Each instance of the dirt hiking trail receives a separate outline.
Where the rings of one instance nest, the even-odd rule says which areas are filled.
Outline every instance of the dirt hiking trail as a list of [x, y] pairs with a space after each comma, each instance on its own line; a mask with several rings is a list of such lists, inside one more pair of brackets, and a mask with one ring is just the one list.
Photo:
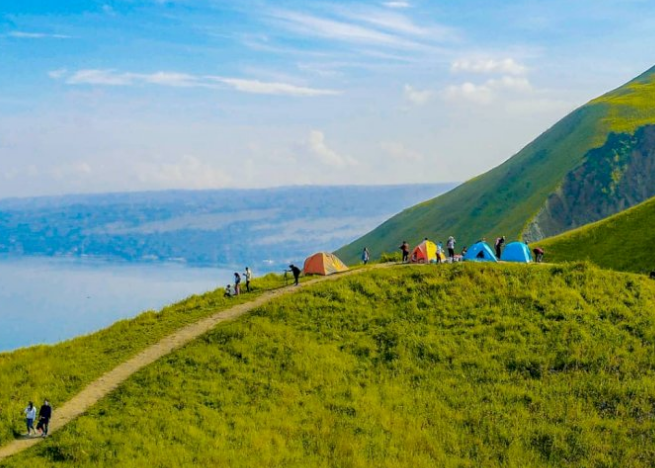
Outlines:
[[[288, 295], [321, 282], [336, 280], [355, 274], [376, 269], [392, 266], [394, 264], [381, 264], [366, 268], [354, 270], [326, 277], [315, 279], [302, 283], [298, 286], [290, 286], [266, 292], [250, 302], [241, 304], [214, 314], [182, 328], [162, 339], [106, 373], [90, 384], [70, 400], [59, 407], [55, 407], [49, 429], [50, 435], [59, 430], [86, 411], [100, 400], [118, 387], [131, 376], [140, 370], [192, 341], [211, 330], [218, 324], [233, 320], [277, 298]], [[41, 442], [44, 438], [38, 437], [26, 437], [15, 440], [0, 448], [0, 462]]]

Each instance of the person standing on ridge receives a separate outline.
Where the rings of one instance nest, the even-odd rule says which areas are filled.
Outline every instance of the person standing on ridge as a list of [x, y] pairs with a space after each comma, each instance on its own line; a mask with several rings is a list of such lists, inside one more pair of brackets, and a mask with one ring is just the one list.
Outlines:
[[294, 285], [297, 286], [299, 285], [299, 279], [301, 271], [298, 267], [293, 264], [292, 263], [289, 267], [294, 277]]
[[239, 273], [235, 271], [234, 276], [234, 292], [235, 296], [238, 296], [240, 293], [240, 287], [241, 277]]
[[365, 247], [362, 253], [362, 257], [361, 258], [364, 265], [367, 265], [370, 259], [370, 253], [367, 247]]
[[496, 239], [495, 244], [496, 257], [500, 260], [502, 252], [502, 249], [505, 242], [505, 236], [501, 236]]
[[37, 415], [37, 411], [35, 407], [30, 400], [27, 407], [23, 411], [25, 415], [26, 419], [27, 432], [26, 436], [29, 436], [33, 434], [36, 434], [36, 430], [34, 428], [34, 421]]
[[39, 411], [39, 421], [38, 425], [41, 427], [42, 433], [42, 437], [47, 437], [48, 435], [49, 423], [52, 416], [52, 408], [47, 399], [46, 399], [41, 407]]
[[446, 245], [448, 250], [448, 256], [450, 260], [451, 263], [454, 262], [455, 252], [455, 247], [456, 241], [454, 237], [453, 236], [449, 236], [448, 240]]
[[248, 266], [247, 268], [246, 266], [244, 275], [245, 279], [246, 292], [251, 292], [250, 285], [252, 278], [252, 273]]
[[409, 245], [407, 241], [403, 241], [403, 242], [399, 248], [402, 252], [402, 263], [407, 263], [409, 259], [409, 253], [410, 249]]

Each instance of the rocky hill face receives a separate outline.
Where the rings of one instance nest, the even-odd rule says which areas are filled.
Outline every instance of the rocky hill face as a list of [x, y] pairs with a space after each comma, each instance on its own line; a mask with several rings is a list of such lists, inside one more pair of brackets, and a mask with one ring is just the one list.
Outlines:
[[367, 246], [375, 256], [383, 252], [394, 251], [403, 240], [415, 243], [426, 237], [443, 241], [450, 235], [457, 237], [459, 248], [484, 237], [491, 238], [501, 235], [534, 241], [598, 220], [639, 203], [655, 194], [654, 150], [655, 144], [655, 67], [628, 83], [594, 100], [571, 113], [503, 164], [441, 196], [404, 211], [361, 238], [336, 252], [347, 261], [356, 261], [361, 250]]

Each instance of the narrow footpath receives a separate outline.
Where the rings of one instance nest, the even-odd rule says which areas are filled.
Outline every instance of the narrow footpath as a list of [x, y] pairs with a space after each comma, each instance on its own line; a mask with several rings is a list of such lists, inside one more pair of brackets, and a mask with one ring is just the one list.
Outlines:
[[[321, 282], [336, 280], [355, 274], [376, 269], [392, 266], [394, 264], [379, 264], [367, 268], [354, 270], [331, 276], [315, 279], [302, 283], [298, 286], [290, 286], [267, 292], [250, 302], [238, 305], [205, 318], [182, 328], [152, 345], [91, 383], [86, 388], [60, 407], [55, 407], [49, 429], [50, 434], [53, 434], [84, 413], [100, 400], [118, 387], [131, 376], [148, 365], [180, 348], [214, 328], [218, 324], [233, 320], [275, 299], [295, 292]], [[0, 462], [41, 442], [43, 437], [16, 439], [4, 447], [0, 447]]]

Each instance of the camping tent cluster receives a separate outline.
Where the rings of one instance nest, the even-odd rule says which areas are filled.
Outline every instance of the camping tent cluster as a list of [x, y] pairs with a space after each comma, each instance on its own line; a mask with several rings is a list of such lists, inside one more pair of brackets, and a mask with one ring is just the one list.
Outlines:
[[[320, 252], [307, 258], [304, 263], [303, 273], [307, 275], [320, 275], [325, 276], [340, 272], [347, 271], [348, 267], [335, 255], [330, 253]], [[445, 256], [443, 252], [439, 252], [436, 244], [428, 240], [424, 240], [421, 244], [415, 247], [411, 254], [410, 259], [411, 263], [432, 263], [438, 260], [445, 261]], [[532, 255], [527, 244], [518, 241], [509, 243], [503, 251], [500, 260], [507, 262], [528, 263], [532, 262]], [[498, 260], [492, 248], [485, 242], [481, 241], [471, 246], [463, 257], [463, 261], [490, 262], [497, 262]]]
[[[528, 245], [518, 241], [509, 243], [502, 252], [500, 260], [505, 262], [526, 263], [532, 262], [532, 256]], [[481, 241], [471, 246], [463, 258], [466, 261], [491, 262], [496, 262], [499, 260], [496, 256], [492, 248], [485, 242]]]

